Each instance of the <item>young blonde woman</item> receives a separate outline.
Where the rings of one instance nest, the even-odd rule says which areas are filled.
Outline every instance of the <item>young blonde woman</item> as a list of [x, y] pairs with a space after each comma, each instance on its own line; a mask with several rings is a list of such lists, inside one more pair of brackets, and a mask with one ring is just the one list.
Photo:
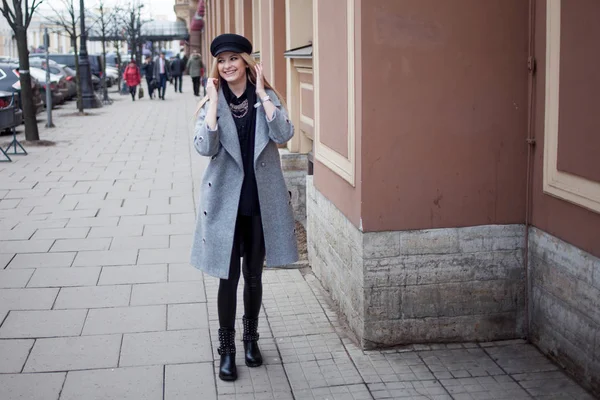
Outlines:
[[219, 319], [220, 363], [219, 378], [228, 381], [237, 379], [235, 335], [236, 297], [240, 271], [244, 278], [244, 292], [243, 341], [246, 366], [253, 367], [262, 366], [262, 358], [258, 345], [258, 320], [262, 299], [262, 272], [265, 256], [267, 266], [278, 266], [294, 263], [298, 258], [293, 215], [290, 199], [283, 176], [277, 144], [286, 142], [294, 135], [294, 129], [277, 93], [264, 77], [262, 65], [251, 57], [252, 45], [245, 37], [233, 34], [225, 34], [214, 38], [210, 49], [215, 61], [207, 82], [206, 95], [199, 103], [195, 128], [194, 145], [199, 154], [211, 158], [203, 178], [191, 259], [192, 265], [210, 275], [220, 278], [217, 303]]

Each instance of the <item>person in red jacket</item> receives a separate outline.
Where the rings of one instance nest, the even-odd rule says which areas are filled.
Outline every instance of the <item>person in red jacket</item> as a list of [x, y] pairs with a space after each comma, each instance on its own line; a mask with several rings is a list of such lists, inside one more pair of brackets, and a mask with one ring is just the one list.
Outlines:
[[129, 89], [133, 101], [135, 101], [136, 90], [137, 86], [141, 83], [141, 75], [139, 69], [136, 64], [133, 58], [129, 63], [124, 72], [124, 79]]

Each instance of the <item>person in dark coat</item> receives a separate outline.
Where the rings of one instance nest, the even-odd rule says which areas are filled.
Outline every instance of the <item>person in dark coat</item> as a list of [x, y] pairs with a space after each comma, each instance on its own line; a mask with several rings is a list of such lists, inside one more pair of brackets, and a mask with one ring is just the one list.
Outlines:
[[187, 63], [186, 67], [191, 78], [192, 78], [194, 95], [196, 96], [200, 96], [199, 89], [200, 85], [200, 81], [202, 77], [204, 71], [204, 66], [202, 62], [200, 54], [194, 49]]
[[165, 52], [163, 51], [160, 56], [155, 59], [154, 64], [154, 76], [158, 83], [158, 93], [160, 99], [165, 100], [166, 84], [167, 80], [171, 80], [171, 70], [169, 61], [165, 58]]
[[173, 78], [173, 84], [176, 92], [182, 93], [182, 77], [185, 66], [182, 62], [179, 54], [177, 54], [175, 58], [171, 63], [171, 75]]
[[154, 92], [155, 86], [157, 82], [154, 76], [154, 63], [150, 55], [146, 56], [146, 57], [144, 66], [142, 68], [145, 74], [148, 90], [149, 98], [152, 99], [154, 98]]
[[248, 367], [262, 366], [262, 356], [258, 346], [258, 321], [262, 300], [262, 273], [265, 260], [268, 267], [293, 264], [298, 258], [294, 216], [288, 191], [283, 175], [277, 144], [284, 144], [294, 135], [294, 128], [281, 101], [281, 97], [264, 77], [262, 64], [257, 64], [251, 55], [252, 45], [245, 37], [232, 34], [224, 34], [215, 38], [211, 45], [211, 53], [216, 59], [207, 84], [207, 95], [199, 102], [195, 128], [194, 145], [199, 154], [210, 157], [202, 182], [197, 223], [192, 246], [191, 264], [207, 274], [220, 278], [217, 300], [219, 323], [220, 359], [219, 378], [228, 382], [237, 379], [235, 338], [236, 296], [240, 274], [244, 279], [244, 295], [243, 338], [245, 362]]

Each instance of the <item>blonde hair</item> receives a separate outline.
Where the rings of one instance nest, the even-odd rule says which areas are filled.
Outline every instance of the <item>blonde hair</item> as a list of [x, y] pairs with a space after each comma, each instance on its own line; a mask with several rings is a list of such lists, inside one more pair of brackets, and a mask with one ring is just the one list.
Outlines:
[[[257, 64], [253, 57], [248, 54], [249, 53], [238, 53], [242, 58], [246, 64], [248, 68], [247, 69], [248, 78], [252, 84], [256, 85], [256, 78], [255, 65]], [[216, 79], [217, 81], [215, 86], [218, 93], [220, 82], [220, 76], [218, 70], [218, 58], [215, 58], [212, 67], [211, 72], [207, 79]], [[287, 112], [287, 107], [285, 102], [281, 94], [270, 84], [266, 78], [264, 78], [264, 85], [265, 89], [269, 89], [274, 91], [282, 105], [282, 106]], [[201, 109], [208, 100], [208, 96], [207, 95], [199, 101], [197, 108], [194, 114], [196, 118]]]

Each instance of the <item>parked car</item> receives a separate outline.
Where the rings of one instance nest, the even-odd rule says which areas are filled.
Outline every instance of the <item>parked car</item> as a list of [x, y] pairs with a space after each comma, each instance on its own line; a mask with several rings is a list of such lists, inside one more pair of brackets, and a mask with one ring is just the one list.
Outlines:
[[0, 91], [0, 132], [7, 134], [11, 132], [12, 128], [20, 125], [23, 121], [23, 114], [18, 102], [19, 96], [14, 92]]
[[[0, 63], [0, 91], [8, 92], [17, 94], [19, 107], [22, 103], [21, 98], [21, 89], [17, 65], [13, 64]], [[32, 77], [31, 81], [32, 81], [33, 100], [36, 111], [37, 114], [43, 110], [44, 104], [41, 93], [41, 85], [38, 80]]]
[[[47, 67], [45, 59], [36, 58], [32, 58], [30, 61], [30, 66], [43, 69], [44, 71], [49, 70], [52, 74], [60, 76], [65, 78], [66, 82], [64, 85], [67, 90], [63, 94], [66, 100], [70, 100], [76, 96], [76, 82], [74, 78], [69, 76], [69, 75], [65, 70], [65, 66], [61, 64], [56, 63], [55, 61], [49, 60], [48, 67]], [[58, 87], [63, 86], [61, 82]]]
[[53, 106], [59, 105], [65, 103], [65, 98], [62, 92], [60, 86], [60, 76], [50, 74], [50, 83], [46, 82], [46, 71], [35, 67], [30, 67], [30, 74], [34, 77], [39, 80], [42, 85], [42, 95], [45, 106], [46, 104], [46, 89], [51, 91], [52, 102]]
[[[50, 53], [48, 58], [60, 64], [62, 64], [74, 69], [76, 68], [75, 61], [75, 54], [54, 54]], [[101, 77], [102, 73], [102, 55], [89, 54], [88, 57], [90, 64], [92, 74], [98, 76], [96, 77]], [[29, 55], [32, 57], [37, 57], [45, 59], [46, 55], [45, 53], [37, 53]]]

